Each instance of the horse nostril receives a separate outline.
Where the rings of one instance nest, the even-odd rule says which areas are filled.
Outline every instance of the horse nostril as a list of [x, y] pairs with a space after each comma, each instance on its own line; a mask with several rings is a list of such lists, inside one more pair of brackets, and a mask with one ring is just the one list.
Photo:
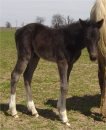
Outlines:
[[93, 61], [97, 60], [97, 55], [91, 55], [90, 57], [91, 61]]

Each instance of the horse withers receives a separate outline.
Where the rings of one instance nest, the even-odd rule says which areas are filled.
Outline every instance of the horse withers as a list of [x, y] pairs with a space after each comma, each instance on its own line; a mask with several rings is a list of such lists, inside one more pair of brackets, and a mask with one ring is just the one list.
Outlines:
[[84, 20], [79, 19], [79, 21], [71, 23], [71, 24], [54, 29], [40, 24], [34, 23], [29, 24], [17, 30], [15, 36], [17, 52], [17, 56], [18, 56], [16, 65], [11, 75], [11, 94], [10, 98], [9, 107], [12, 116], [17, 117], [16, 104], [16, 84], [18, 81], [21, 74], [23, 73], [25, 87], [26, 91], [27, 99], [27, 104], [28, 110], [32, 112], [32, 115], [39, 116], [34, 104], [32, 97], [31, 88], [31, 82], [34, 71], [36, 68], [40, 58], [42, 58], [46, 60], [54, 62], [57, 64], [60, 78], [60, 94], [59, 99], [57, 103], [57, 107], [59, 112], [60, 117], [63, 123], [65, 123], [69, 125], [67, 116], [66, 107], [66, 97], [68, 89], [69, 76], [73, 66], [74, 62], [80, 57], [82, 49], [86, 47], [88, 51], [90, 59], [94, 62], [97, 58], [97, 46], [99, 38], [100, 38], [99, 31], [103, 23], [103, 19], [97, 22], [91, 21], [92, 20], [88, 20], [82, 21]]

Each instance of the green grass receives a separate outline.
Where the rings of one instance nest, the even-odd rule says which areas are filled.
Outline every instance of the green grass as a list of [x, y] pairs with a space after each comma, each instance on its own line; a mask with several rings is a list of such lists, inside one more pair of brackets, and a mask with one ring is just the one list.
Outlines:
[[[15, 30], [5, 29], [1, 30], [0, 31], [0, 129], [3, 130], [59, 130], [66, 130], [70, 129], [68, 128], [59, 121], [58, 117], [58, 113], [56, 107], [56, 103], [58, 98], [59, 92], [59, 78], [56, 64], [42, 60], [40, 61], [36, 71], [33, 78], [32, 85], [33, 99], [35, 103], [40, 116], [39, 118], [36, 118], [30, 115], [27, 110], [26, 105], [26, 97], [23, 82], [23, 78], [21, 77], [19, 82], [17, 86], [17, 108], [19, 116], [19, 118], [15, 119], [8, 114], [8, 102], [10, 94], [10, 76], [16, 62], [16, 51], [14, 37]], [[70, 77], [70, 81], [68, 93], [67, 98], [67, 104], [68, 116], [71, 126], [70, 130], [104, 130], [106, 129], [106, 125], [104, 122], [100, 121], [98, 116], [99, 110], [100, 96], [100, 92], [98, 83], [97, 72], [97, 64], [90, 61], [86, 49], [85, 49], [82, 54], [82, 55], [79, 60], [75, 63]], [[95, 113], [97, 114], [92, 114]]]

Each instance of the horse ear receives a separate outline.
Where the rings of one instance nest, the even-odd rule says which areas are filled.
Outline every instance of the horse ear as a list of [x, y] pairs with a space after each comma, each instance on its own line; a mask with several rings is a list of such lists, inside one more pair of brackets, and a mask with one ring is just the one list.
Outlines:
[[104, 20], [105, 19], [102, 19], [96, 23], [96, 27], [100, 29], [102, 27]]
[[87, 25], [85, 21], [81, 19], [79, 19], [79, 21], [82, 27], [86, 27]]

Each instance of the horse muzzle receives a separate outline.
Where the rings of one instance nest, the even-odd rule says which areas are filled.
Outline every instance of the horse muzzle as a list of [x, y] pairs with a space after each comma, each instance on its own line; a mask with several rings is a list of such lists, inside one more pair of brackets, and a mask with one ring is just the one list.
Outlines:
[[91, 54], [90, 57], [91, 62], [92, 61], [96, 61], [97, 59], [97, 55], [95, 54]]

